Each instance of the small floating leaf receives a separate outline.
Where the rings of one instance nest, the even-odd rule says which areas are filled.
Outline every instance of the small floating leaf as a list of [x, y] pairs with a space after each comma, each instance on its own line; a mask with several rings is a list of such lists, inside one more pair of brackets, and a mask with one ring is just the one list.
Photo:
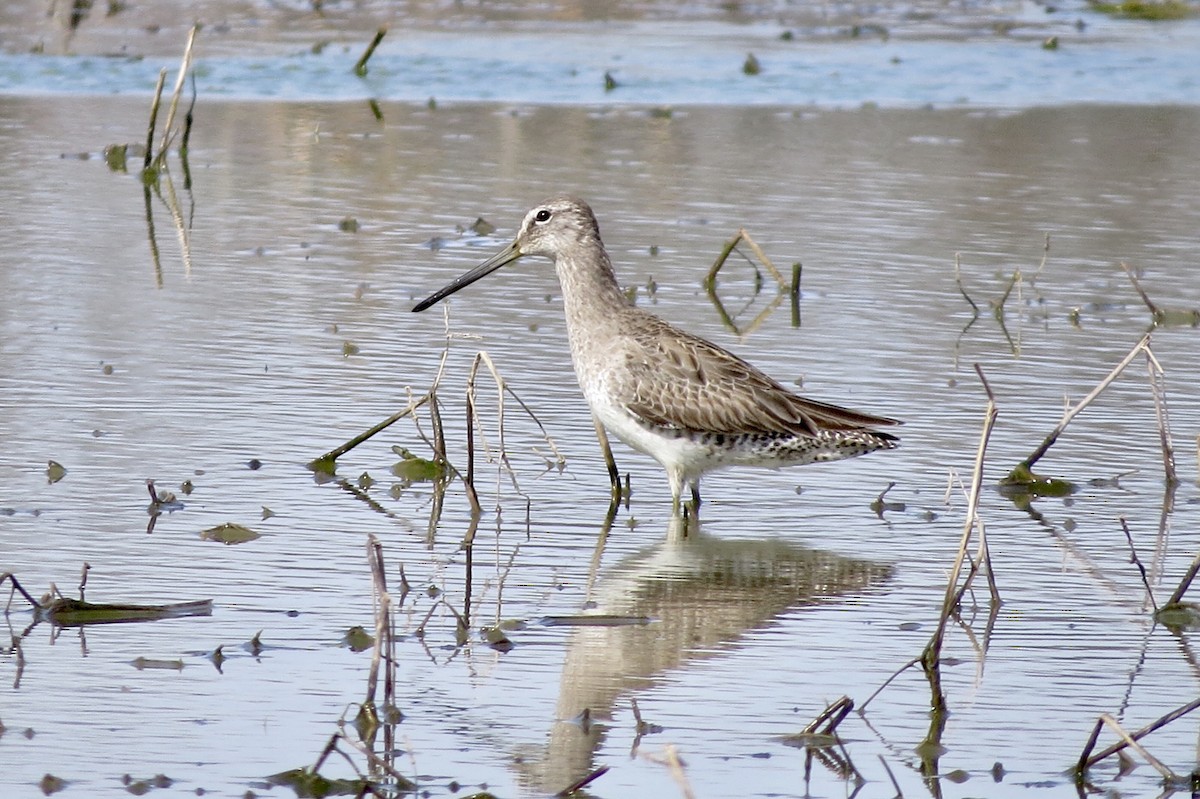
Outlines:
[[749, 53], [743, 65], [743, 73], [751, 76], [760, 74], [761, 70], [761, 66], [760, 63], [753, 53]]
[[310, 470], [320, 475], [331, 477], [336, 474], [336, 458], [326, 456], [322, 456], [308, 463], [307, 466]]
[[1196, 327], [1200, 326], [1200, 311], [1188, 309], [1157, 309], [1153, 315], [1155, 326], [1166, 327], [1179, 326]]
[[391, 471], [394, 476], [408, 483], [436, 481], [441, 478], [443, 470], [440, 462], [421, 458], [402, 448], [394, 447], [394, 451], [401, 456], [401, 460], [392, 466]]
[[68, 785], [67, 781], [48, 773], [47, 772], [39, 782], [39, 787], [43, 794], [47, 796], [51, 795], [63, 789]]
[[271, 509], [266, 506], [262, 506], [261, 515], [261, 520], [266, 520], [276, 515]]
[[245, 526], [232, 523], [225, 523], [203, 531], [199, 534], [202, 540], [215, 541], [228, 545], [241, 544], [257, 539], [262, 536]]
[[493, 234], [496, 230], [495, 226], [480, 216], [470, 227], [470, 230], [478, 236], [488, 236]]
[[1192, 628], [1200, 627], [1200, 606], [1190, 603], [1181, 603], [1183, 602], [1164, 606], [1155, 613], [1156, 621], [1171, 629]]
[[88, 624], [118, 623], [155, 620], [191, 616], [209, 616], [212, 611], [212, 600], [205, 600], [165, 605], [145, 605], [93, 603], [62, 597], [42, 606], [37, 611], [38, 616], [60, 626], [76, 626]]
[[128, 144], [112, 144], [105, 147], [104, 152], [104, 156], [106, 164], [110, 171], [123, 173], [127, 171], [126, 164]]
[[512, 649], [514, 645], [501, 629], [497, 627], [485, 627], [481, 629], [481, 634], [486, 643], [492, 648], [502, 652], [506, 652]]
[[374, 637], [369, 634], [362, 626], [354, 626], [349, 629], [343, 638], [342, 643], [354, 652], [359, 652], [367, 650], [374, 646]]
[[61, 464], [53, 460], [49, 460], [46, 472], [49, 484], [53, 484], [58, 482], [64, 478], [67, 472], [66, 468]]
[[1008, 475], [1000, 481], [1002, 492], [1009, 496], [1027, 495], [1031, 496], [1066, 497], [1078, 490], [1075, 484], [1067, 480], [1044, 477], [1035, 473], [1024, 463], [1020, 463], [1010, 471]]
[[780, 740], [784, 745], [797, 748], [829, 748], [837, 745], [839, 741], [836, 735], [826, 733], [808, 732], [803, 732], [785, 736]]
[[339, 229], [343, 232], [350, 232], [354, 233], [359, 231], [359, 223], [354, 217], [345, 217], [338, 224]]
[[610, 72], [606, 71], [604, 74], [604, 90], [609, 93], [619, 86], [617, 82], [613, 77]]
[[167, 660], [138, 657], [131, 663], [137, 670], [172, 670], [181, 671], [184, 667], [182, 660]]
[[348, 357], [356, 355], [360, 353], [360, 348], [351, 341], [347, 340], [343, 342], [342, 349], [342, 353], [344, 357]]

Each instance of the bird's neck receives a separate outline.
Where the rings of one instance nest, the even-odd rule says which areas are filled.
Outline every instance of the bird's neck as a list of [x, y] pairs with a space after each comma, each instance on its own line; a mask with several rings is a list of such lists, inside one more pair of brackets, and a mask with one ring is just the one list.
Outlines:
[[556, 259], [556, 268], [562, 290], [565, 309], [568, 320], [610, 313], [629, 306], [628, 299], [619, 286], [609, 258], [601, 249], [598, 254], [592, 253], [590, 257], [582, 260], [567, 256]]

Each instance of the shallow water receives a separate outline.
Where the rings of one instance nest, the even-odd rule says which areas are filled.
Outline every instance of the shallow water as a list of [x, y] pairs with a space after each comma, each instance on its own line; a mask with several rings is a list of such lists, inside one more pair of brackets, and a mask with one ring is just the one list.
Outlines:
[[[1092, 11], [1086, 2], [936, 2], [807, 4], [571, 3], [512, 4], [330, 2], [313, 14], [311, 3], [225, 2], [201, 4], [164, 0], [102, 15], [97, 7], [77, 18], [66, 12], [88, 4], [56, 3], [48, 14], [42, 1], [14, 0], [0, 10], [0, 93], [147, 94], [161, 69], [175, 70], [193, 21], [203, 25], [195, 46], [196, 88], [202, 96], [247, 99], [515, 102], [540, 104], [795, 105], [848, 108], [869, 104], [891, 107], [954, 106], [1019, 107], [1081, 103], [1200, 105], [1200, 78], [1194, 64], [1200, 45], [1200, 17], [1160, 22], [1115, 19]], [[359, 78], [351, 69], [380, 27], [389, 30]], [[760, 68], [748, 76], [743, 67], [751, 53]]]
[[[676, 745], [699, 796], [843, 796], [854, 787], [819, 763], [805, 782], [805, 753], [782, 742], [843, 693], [860, 703], [923, 647], [933, 629], [964, 517], [962, 492], [946, 485], [969, 476], [985, 402], [971, 364], [983, 365], [1001, 410], [990, 448], [983, 506], [1004, 604], [990, 629], [985, 605], [949, 631], [944, 679], [951, 710], [939, 771], [956, 777], [924, 783], [915, 749], [927, 732], [929, 686], [910, 670], [841, 727], [850, 760], [868, 782], [859, 796], [907, 795], [1074, 796], [1067, 776], [1099, 712], [1111, 712], [1133, 729], [1196, 696], [1190, 634], [1154, 626], [1117, 517], [1125, 516], [1162, 602], [1197, 549], [1198, 339], [1188, 325], [1157, 332], [1183, 485], [1165, 500], [1153, 404], [1140, 361], [1068, 429], [1041, 467], [1082, 483], [1077, 494], [1020, 511], [994, 491], [995, 481], [1058, 422], [1064, 395], [1079, 399], [1132, 347], [1151, 320], [1118, 264], [1134, 265], [1150, 295], [1169, 308], [1200, 308], [1193, 263], [1200, 218], [1200, 113], [1180, 107], [1080, 107], [1020, 111], [689, 109], [665, 118], [636, 108], [424, 107], [384, 103], [381, 122], [362, 104], [202, 102], [197, 111], [187, 192], [177, 163], [171, 173], [190, 228], [186, 264], [164, 202], [151, 202], [160, 266], [154, 267], [140, 182], [105, 168], [100, 149], [141, 136], [142, 99], [0, 99], [0, 206], [8, 210], [0, 266], [0, 565], [39, 591], [52, 582], [71, 594], [83, 561], [89, 562], [88, 600], [158, 603], [215, 598], [212, 617], [28, 633], [2, 657], [5, 795], [32, 795], [46, 772], [71, 781], [63, 795], [122, 795], [121, 776], [168, 775], [178, 791], [239, 795], [270, 774], [314, 762], [347, 706], [363, 698], [369, 657], [341, 645], [348, 627], [373, 624], [365, 537], [379, 536], [395, 581], [400, 563], [414, 589], [401, 610], [399, 768], [435, 795], [484, 783], [499, 796], [551, 794], [603, 764], [613, 768], [587, 788], [594, 797], [680, 795], [667, 768], [645, 757]], [[508, 268], [448, 303], [452, 340], [442, 387], [452, 460], [464, 462], [463, 388], [474, 352], [484, 347], [554, 440], [567, 466], [547, 469], [538, 426], [508, 403], [506, 441], [526, 503], [492, 466], [478, 478], [487, 512], [474, 551], [474, 625], [520, 620], [506, 654], [478, 640], [454, 647], [454, 617], [428, 594], [434, 587], [461, 609], [468, 506], [456, 483], [432, 539], [428, 485], [391, 492], [392, 444], [429, 452], [405, 421], [340, 460], [340, 475], [373, 475], [372, 506], [334, 484], [318, 484], [301, 464], [391, 414], [432, 382], [445, 342], [441, 313], [409, 314], [410, 304], [501, 245], [531, 201], [566, 188], [590, 197], [622, 279], [655, 312], [737, 351], [812, 396], [906, 419], [902, 449], [849, 462], [781, 472], [737, 470], [706, 479], [702, 536], [672, 540], [666, 480], [652, 460], [617, 448], [634, 490], [597, 557], [609, 489], [586, 410], [571, 374], [554, 274], [539, 261]], [[744, 226], [779, 265], [803, 262], [801, 325], [794, 328], [786, 299], [744, 336], [727, 329], [699, 282], [722, 243]], [[770, 286], [756, 297], [750, 267], [730, 262], [717, 296], [743, 326], [776, 295]], [[1195, 760], [1195, 721], [1183, 719], [1149, 739], [1152, 753], [1183, 773]], [[147, 535], [146, 478], [173, 490], [189, 479], [196, 489]], [[646, 625], [572, 628], [542, 621], [587, 610], [648, 618]], [[1160, 779], [1145, 765], [1115, 783], [1109, 764], [1093, 772], [1100, 784], [1145, 795]], [[199, 533], [226, 521], [248, 525], [263, 537], [235, 547], [202, 540]], [[1018, 266], [1026, 277], [1000, 324], [987, 310]], [[868, 505], [892, 480], [902, 509], [877, 517]], [[985, 310], [976, 322], [954, 282], [957, 252], [966, 289]], [[491, 238], [457, 234], [481, 215], [500, 229]], [[136, 669], [136, 658], [182, 662], [182, 669]], [[483, 419], [495, 447], [495, 400], [483, 400]], [[638, 740], [632, 701], [654, 730]], [[67, 467], [64, 480], [47, 483], [49, 458]], [[18, 636], [31, 619], [19, 609], [7, 621]], [[207, 656], [221, 644], [229, 658], [219, 671]], [[326, 773], [350, 775], [344, 761], [330, 760]], [[243, 648], [260, 629], [266, 650]]]
[[[122, 778], [171, 777], [173, 794], [288, 794], [262, 783], [269, 774], [314, 763], [347, 708], [364, 698], [370, 657], [342, 643], [348, 628], [373, 624], [367, 536], [381, 540], [395, 591], [401, 565], [413, 589], [401, 603], [396, 767], [436, 797], [487, 787], [499, 796], [552, 794], [604, 765], [587, 796], [682, 796], [662, 756], [676, 746], [697, 796], [848, 796], [856, 783], [785, 741], [843, 693], [861, 705], [930, 638], [959, 538], [985, 400], [972, 364], [986, 371], [1001, 411], [988, 454], [983, 505], [1003, 605], [990, 625], [984, 590], [948, 634], [943, 675], [951, 712], [930, 780], [916, 749], [929, 730], [929, 685], [912, 669], [839, 727], [863, 796], [905, 796], [1077, 796], [1068, 775], [1099, 713], [1110, 712], [1132, 730], [1195, 698], [1199, 676], [1188, 632], [1156, 627], [1118, 518], [1125, 517], [1159, 603], [1172, 592], [1197, 549], [1200, 345], [1190, 323], [1156, 331], [1152, 346], [1164, 369], [1181, 486], [1165, 491], [1152, 395], [1140, 359], [1071, 425], [1039, 467], [1081, 484], [1074, 496], [1015, 507], [994, 486], [1137, 341], [1152, 320], [1119, 264], [1135, 267], [1148, 294], [1167, 309], [1200, 309], [1194, 262], [1200, 219], [1200, 125], [1194, 69], [1195, 21], [1148, 27], [1022, 5], [837, 7], [728, 19], [706, 7], [595, 3], [529, 20], [518, 5], [328, 3], [328, 16], [229, 2], [202, 35], [189, 186], [177, 159], [170, 172], [186, 233], [185, 249], [164, 198], [145, 198], [136, 176], [109, 171], [100, 153], [109, 144], [142, 141], [150, 88], [160, 65], [174, 65], [189, 18], [167, 4], [85, 21], [73, 34], [31, 2], [0, 8], [0, 210], [0, 566], [39, 593], [52, 582], [71, 595], [86, 560], [89, 601], [155, 603], [214, 598], [212, 616], [52, 631], [15, 603], [7, 619], [15, 643], [0, 649], [0, 795], [34, 796], [45, 773], [68, 780], [63, 796], [126, 796]], [[469, 507], [457, 482], [432, 533], [433, 488], [391, 478], [394, 444], [428, 456], [420, 431], [404, 421], [339, 460], [345, 484], [317, 482], [303, 464], [391, 414], [432, 383], [447, 342], [443, 310], [411, 315], [411, 304], [504, 244], [530, 203], [564, 190], [590, 199], [621, 278], [656, 313], [736, 351], [810, 396], [904, 419], [902, 449], [844, 463], [784, 471], [738, 470], [706, 477], [702, 531], [680, 541], [671, 526], [666, 479], [653, 460], [616, 447], [634, 494], [604, 537], [608, 482], [570, 365], [556, 282], [547, 263], [523, 262], [452, 298], [442, 396], [450, 459], [465, 464], [464, 389], [473, 356], [483, 348], [539, 421], [506, 403], [504, 439], [515, 477], [483, 465], [477, 479], [486, 511], [473, 554], [470, 642], [456, 646], [454, 613], [465, 604]], [[784, 270], [803, 263], [800, 315], [743, 261], [730, 261], [712, 298], [700, 281], [724, 243], [743, 226]], [[1196, 761], [1195, 720], [1187, 717], [1146, 739], [1150, 752], [1185, 775]], [[1091, 772], [1099, 788], [1143, 796], [1160, 792], [1159, 775], [1145, 764], [1120, 779], [1109, 762]], [[364, 83], [346, 71], [381, 18], [394, 25]], [[226, 521], [249, 526], [263, 537], [230, 547], [200, 537]], [[184, 509], [151, 518], [145, 480], [180, 494]], [[485, 377], [480, 408], [489, 447], [499, 446], [494, 389]], [[846, 42], [845, 26], [882, 20], [891, 38]], [[639, 623], [581, 627], [555, 622], [586, 610]], [[511, 652], [488, 647], [480, 627], [510, 625]], [[1018, 267], [1024, 275], [999, 320], [989, 311]], [[878, 516], [869, 505], [892, 481], [894, 509]], [[748, 49], [765, 64], [754, 80], [739, 71]], [[491, 237], [462, 232], [481, 216], [499, 229]], [[611, 68], [622, 86], [606, 96], [597, 77]], [[351, 776], [346, 760], [332, 758], [322, 773]], [[978, 319], [955, 284], [955, 256]], [[47, 482], [49, 459], [67, 467], [61, 482]], [[1039, 48], [1048, 33], [1063, 37], [1058, 52]]]

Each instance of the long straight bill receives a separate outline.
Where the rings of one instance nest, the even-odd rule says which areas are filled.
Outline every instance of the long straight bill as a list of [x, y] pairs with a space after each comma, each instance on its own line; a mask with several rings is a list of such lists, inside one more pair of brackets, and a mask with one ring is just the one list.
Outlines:
[[505, 248], [471, 270], [457, 278], [449, 284], [415, 305], [412, 309], [413, 312], [421, 312], [449, 296], [522, 256], [515, 241]]

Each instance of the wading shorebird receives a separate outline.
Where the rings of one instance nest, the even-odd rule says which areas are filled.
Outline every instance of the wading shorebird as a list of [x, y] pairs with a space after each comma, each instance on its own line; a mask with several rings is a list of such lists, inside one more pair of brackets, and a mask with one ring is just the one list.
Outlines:
[[844, 459], [899, 446], [897, 437], [871, 428], [900, 424], [897, 420], [858, 412], [798, 396], [740, 357], [704, 339], [681, 330], [631, 303], [619, 285], [590, 206], [574, 197], [558, 197], [541, 202], [527, 213], [514, 240], [505, 248], [412, 308], [418, 313], [502, 267], [528, 255], [552, 259], [561, 285], [569, 341], [575, 373], [593, 416], [616, 492], [620, 483], [603, 431], [608, 430], [628, 445], [656, 459], [667, 471], [675, 511], [679, 511], [685, 483], [691, 490], [693, 504], [699, 507], [699, 480], [704, 473], [731, 465], [755, 465], [773, 468]]

